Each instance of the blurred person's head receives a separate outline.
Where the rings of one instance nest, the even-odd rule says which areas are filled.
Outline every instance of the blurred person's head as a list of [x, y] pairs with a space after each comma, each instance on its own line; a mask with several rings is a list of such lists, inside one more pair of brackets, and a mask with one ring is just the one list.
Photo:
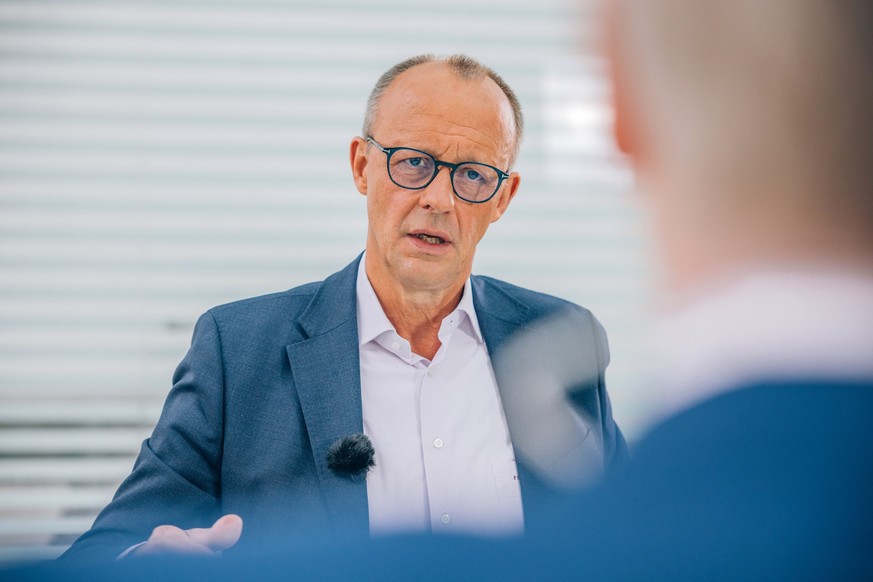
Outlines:
[[375, 86], [368, 103], [363, 136], [354, 139], [351, 145], [351, 163], [355, 183], [360, 193], [367, 196], [368, 222], [366, 269], [377, 292], [386, 287], [412, 292], [459, 292], [471, 270], [476, 247], [490, 225], [502, 216], [517, 191], [521, 179], [512, 169], [523, 127], [518, 101], [504, 81], [494, 72], [468, 57], [456, 56], [445, 59], [423, 56], [404, 61], [386, 72]]
[[674, 290], [757, 264], [825, 264], [838, 267], [869, 269], [873, 264], [873, 56], [873, 3], [868, 0], [610, 0], [610, 44], [616, 104], [616, 132], [620, 147], [633, 156], [640, 185], [654, 211], [655, 228], [667, 270], [668, 283]]

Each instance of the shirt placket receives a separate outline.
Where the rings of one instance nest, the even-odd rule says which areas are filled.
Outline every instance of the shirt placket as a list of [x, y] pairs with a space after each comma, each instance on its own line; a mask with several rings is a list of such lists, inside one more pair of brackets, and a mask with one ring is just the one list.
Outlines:
[[444, 363], [453, 332], [457, 324], [459, 314], [455, 311], [443, 321], [439, 334], [441, 346], [434, 359], [421, 370], [420, 383], [420, 407], [422, 452], [428, 495], [428, 507], [431, 530], [435, 532], [451, 530], [455, 514], [450, 492], [445, 485], [451, 481], [451, 457], [456, 445], [451, 434], [447, 433], [446, 410], [445, 390], [446, 372]]

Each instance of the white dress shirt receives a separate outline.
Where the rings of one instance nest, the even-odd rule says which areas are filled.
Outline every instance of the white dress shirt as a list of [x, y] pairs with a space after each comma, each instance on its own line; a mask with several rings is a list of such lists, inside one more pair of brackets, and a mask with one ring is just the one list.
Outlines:
[[357, 304], [364, 431], [374, 445], [376, 466], [366, 475], [371, 534], [414, 531], [500, 535], [520, 533], [524, 525], [518, 474], [503, 409], [487, 349], [478, 325], [469, 278], [457, 309], [443, 319], [438, 335], [441, 345], [432, 362], [412, 352], [409, 341], [399, 336], [384, 312], [366, 274], [365, 261], [361, 259], [357, 279]]
[[663, 400], [662, 418], [733, 388], [756, 381], [835, 379], [853, 380], [873, 378], [873, 277], [862, 274], [826, 273], [811, 271], [776, 271], [749, 273], [716, 291], [705, 294], [662, 319], [656, 337], [657, 389]]

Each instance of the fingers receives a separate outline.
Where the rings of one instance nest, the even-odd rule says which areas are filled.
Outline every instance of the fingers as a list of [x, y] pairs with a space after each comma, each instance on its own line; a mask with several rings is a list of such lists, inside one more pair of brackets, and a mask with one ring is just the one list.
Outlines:
[[146, 543], [134, 549], [131, 553], [136, 555], [163, 554], [215, 555], [219, 552], [232, 546], [238, 541], [242, 532], [242, 519], [238, 516], [231, 513], [220, 518], [209, 528], [194, 528], [185, 530], [169, 525], [163, 525], [155, 528]]
[[135, 555], [168, 554], [213, 555], [212, 550], [188, 535], [186, 531], [174, 526], [163, 525], [154, 529], [147, 542], [130, 552]]
[[188, 535], [204, 546], [216, 552], [229, 548], [235, 544], [241, 536], [243, 524], [241, 517], [234, 514], [229, 514], [220, 518], [209, 528], [198, 528], [187, 530]]

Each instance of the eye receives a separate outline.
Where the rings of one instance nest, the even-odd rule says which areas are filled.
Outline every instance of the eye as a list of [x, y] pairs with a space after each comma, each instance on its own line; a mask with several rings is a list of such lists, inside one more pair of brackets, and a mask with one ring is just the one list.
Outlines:
[[407, 172], [426, 173], [432, 170], [434, 164], [432, 158], [413, 150], [402, 149], [397, 151], [391, 161], [391, 165], [398, 171]]
[[483, 177], [480, 173], [475, 170], [471, 169], [466, 169], [463, 174], [464, 178], [470, 181], [481, 181]]

